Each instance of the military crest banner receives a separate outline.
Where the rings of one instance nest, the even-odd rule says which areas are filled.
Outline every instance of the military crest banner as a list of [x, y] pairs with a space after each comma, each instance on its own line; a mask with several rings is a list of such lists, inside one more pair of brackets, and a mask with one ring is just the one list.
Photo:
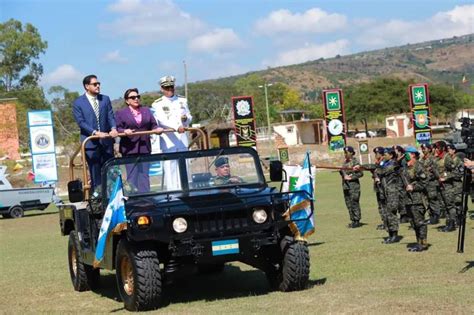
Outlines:
[[432, 140], [431, 124], [431, 120], [429, 102], [429, 95], [428, 84], [423, 83], [421, 84], [413, 84], [409, 85], [408, 91], [410, 104], [411, 108], [414, 133], [416, 144], [418, 146], [422, 144], [430, 144]]
[[328, 134], [328, 144], [330, 152], [335, 152], [342, 151], [346, 144], [346, 130], [344, 108], [343, 98], [341, 89], [333, 89], [329, 90], [323, 90], [322, 94], [323, 98], [323, 103], [325, 116], [325, 120], [327, 128]]
[[252, 147], [256, 147], [256, 126], [254, 113], [253, 106], [253, 97], [249, 96], [239, 96], [237, 97], [232, 97], [232, 106], [234, 121], [234, 127], [238, 146]]

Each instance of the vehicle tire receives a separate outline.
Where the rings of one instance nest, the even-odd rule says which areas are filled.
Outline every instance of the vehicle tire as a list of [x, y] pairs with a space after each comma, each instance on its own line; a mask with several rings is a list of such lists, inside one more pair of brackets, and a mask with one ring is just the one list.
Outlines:
[[69, 268], [71, 279], [73, 286], [76, 291], [87, 291], [95, 289], [99, 286], [100, 278], [100, 269], [94, 269], [92, 266], [84, 264], [83, 260], [80, 254], [80, 246], [78, 236], [76, 231], [72, 231], [69, 235], [68, 250], [68, 254]]
[[224, 263], [219, 263], [221, 264], [199, 264], [197, 265], [198, 269], [198, 272], [204, 274], [213, 274], [223, 272], [225, 265]]
[[151, 248], [139, 247], [135, 247], [124, 238], [118, 244], [116, 256], [116, 276], [118, 289], [126, 310], [133, 311], [143, 311], [158, 309], [161, 300], [162, 290], [162, 281], [159, 261], [157, 251]]
[[310, 263], [309, 251], [306, 243], [301, 241], [296, 241], [291, 237], [285, 237], [282, 241], [281, 247], [283, 255], [282, 262], [276, 270], [267, 272], [266, 274], [270, 284], [272, 287], [284, 292], [301, 290], [306, 288], [309, 279]]
[[9, 212], [9, 217], [12, 218], [19, 218], [23, 217], [24, 213], [24, 209], [20, 206], [16, 205], [11, 208]]

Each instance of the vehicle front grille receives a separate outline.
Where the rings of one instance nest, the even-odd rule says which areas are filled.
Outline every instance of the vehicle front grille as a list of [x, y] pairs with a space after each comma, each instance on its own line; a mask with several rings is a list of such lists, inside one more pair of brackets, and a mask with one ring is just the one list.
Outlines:
[[197, 214], [194, 218], [193, 222], [192, 227], [195, 233], [207, 233], [229, 231], [229, 230], [246, 228], [250, 226], [253, 222], [250, 216], [246, 212], [244, 209], [239, 211], [225, 212], [210, 213], [204, 214]]

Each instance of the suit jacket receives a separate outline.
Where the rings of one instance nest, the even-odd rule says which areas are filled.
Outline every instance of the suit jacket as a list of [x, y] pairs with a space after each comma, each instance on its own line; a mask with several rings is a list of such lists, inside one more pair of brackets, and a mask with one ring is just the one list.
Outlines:
[[[126, 129], [132, 129], [136, 131], [146, 131], [156, 129], [158, 125], [149, 108], [147, 107], [140, 106], [140, 111], [142, 116], [142, 120], [140, 124], [137, 123], [131, 111], [128, 106], [120, 110], [115, 113], [117, 124], [117, 131], [121, 133]], [[151, 146], [150, 135], [141, 135], [143, 136], [122, 137], [120, 141], [120, 150], [123, 155], [136, 154], [149, 154], [151, 151]]]
[[[76, 121], [80, 128], [80, 137], [81, 143], [86, 138], [92, 135], [94, 131], [100, 130], [102, 132], [110, 132], [112, 128], [116, 128], [116, 124], [112, 108], [111, 102], [108, 96], [100, 94], [97, 97], [99, 105], [99, 121], [100, 127], [99, 129], [94, 111], [86, 95], [84, 93], [73, 102], [73, 114]], [[113, 143], [113, 138], [107, 138], [105, 139], [90, 141], [86, 144], [86, 149], [94, 149], [100, 144], [107, 147], [112, 147]]]

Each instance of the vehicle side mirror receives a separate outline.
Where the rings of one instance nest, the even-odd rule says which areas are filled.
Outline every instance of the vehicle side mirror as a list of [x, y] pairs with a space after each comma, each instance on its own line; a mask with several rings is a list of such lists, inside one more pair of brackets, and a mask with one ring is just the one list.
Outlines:
[[68, 194], [70, 202], [74, 203], [75, 202], [80, 202], [84, 200], [84, 195], [82, 182], [80, 179], [68, 182]]
[[274, 161], [270, 161], [270, 180], [273, 181], [282, 181], [283, 177], [283, 165], [281, 161], [275, 160]]

